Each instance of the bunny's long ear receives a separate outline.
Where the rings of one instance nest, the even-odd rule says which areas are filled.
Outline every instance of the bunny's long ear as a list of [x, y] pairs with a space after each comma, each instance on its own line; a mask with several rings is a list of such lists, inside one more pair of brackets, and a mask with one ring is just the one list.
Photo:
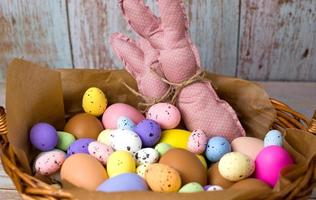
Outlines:
[[144, 72], [143, 66], [144, 64], [144, 55], [143, 51], [139, 48], [135, 41], [132, 40], [125, 35], [121, 33], [113, 33], [110, 39], [110, 43], [117, 56], [121, 59], [124, 64], [127, 71], [135, 78], [137, 78], [140, 74]]

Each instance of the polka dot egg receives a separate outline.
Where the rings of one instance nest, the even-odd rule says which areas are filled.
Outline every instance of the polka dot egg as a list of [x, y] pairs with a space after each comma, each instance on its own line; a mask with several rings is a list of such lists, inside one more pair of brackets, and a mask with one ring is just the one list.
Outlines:
[[198, 129], [192, 132], [189, 138], [187, 147], [189, 151], [193, 152], [191, 153], [199, 154], [203, 153], [205, 151], [208, 140], [208, 137], [202, 130]]
[[281, 146], [283, 146], [283, 136], [281, 132], [277, 130], [272, 130], [270, 131], [266, 134], [266, 135], [264, 139], [264, 147], [270, 146], [274, 145], [283, 147]]
[[66, 158], [66, 154], [63, 151], [56, 149], [46, 152], [43, 152], [38, 155], [34, 163], [34, 168], [36, 173], [42, 175], [49, 175], [53, 174], [58, 171]]
[[103, 114], [106, 109], [107, 103], [107, 99], [104, 93], [100, 89], [95, 87], [90, 87], [92, 88], [87, 89], [83, 96], [82, 102], [82, 106], [85, 112], [95, 116], [99, 116]]
[[181, 117], [180, 110], [179, 112], [178, 108], [171, 104], [167, 103], [159, 103], [150, 107], [148, 111], [146, 116], [147, 119], [151, 119], [155, 121], [160, 125], [162, 129], [172, 129], [178, 126], [179, 122], [180, 124]]
[[97, 141], [93, 141], [95, 142], [91, 142], [88, 146], [88, 150], [90, 155], [91, 155], [97, 159], [103, 164], [105, 165], [106, 164], [109, 157], [113, 152], [113, 148], [112, 150], [111, 146], [101, 143]]

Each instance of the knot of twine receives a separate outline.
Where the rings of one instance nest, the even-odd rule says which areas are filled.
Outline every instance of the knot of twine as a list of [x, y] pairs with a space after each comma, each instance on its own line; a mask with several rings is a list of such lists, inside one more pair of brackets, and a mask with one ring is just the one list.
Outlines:
[[135, 95], [145, 100], [145, 102], [140, 102], [138, 105], [139, 109], [144, 113], [148, 110], [148, 108], [155, 104], [162, 102], [169, 102], [174, 105], [175, 105], [178, 96], [182, 89], [189, 85], [190, 85], [196, 82], [200, 82], [200, 81], [204, 80], [205, 74], [206, 73], [200, 70], [199, 70], [191, 77], [190, 78], [179, 83], [175, 83], [167, 80], [161, 75], [153, 68], [150, 68], [152, 72], [156, 74], [160, 79], [163, 82], [169, 85], [169, 87], [167, 91], [159, 98], [157, 98], [149, 97], [138, 92], [131, 87], [126, 83], [123, 80], [122, 82], [126, 88], [132, 92]]

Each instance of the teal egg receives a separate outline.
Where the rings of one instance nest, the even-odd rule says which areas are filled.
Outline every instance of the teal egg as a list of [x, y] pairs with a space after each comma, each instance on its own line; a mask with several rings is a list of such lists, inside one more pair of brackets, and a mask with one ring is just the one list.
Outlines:
[[270, 130], [266, 135], [264, 139], [264, 147], [271, 146], [281, 146], [282, 148], [283, 144], [283, 136], [281, 132], [277, 130]]

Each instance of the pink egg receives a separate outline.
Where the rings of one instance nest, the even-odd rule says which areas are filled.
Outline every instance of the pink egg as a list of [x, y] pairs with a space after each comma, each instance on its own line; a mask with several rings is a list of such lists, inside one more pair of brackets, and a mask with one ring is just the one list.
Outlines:
[[237, 137], [239, 138], [235, 138], [231, 143], [232, 151], [237, 152], [243, 153], [244, 154], [251, 158], [253, 160], [255, 160], [260, 151], [264, 148], [264, 144], [263, 140], [257, 138], [251, 137]]
[[105, 128], [108, 129], [116, 129], [117, 127], [117, 121], [119, 117], [123, 116], [128, 118], [134, 122], [134, 124], [138, 124], [141, 121], [145, 119], [145, 118], [138, 110], [131, 106], [127, 104], [121, 103], [117, 103], [108, 107], [104, 113], [102, 117], [102, 121]]
[[103, 164], [105, 165], [107, 162], [108, 158], [113, 152], [113, 150], [111, 146], [107, 145], [97, 141], [93, 141], [95, 142], [91, 142], [88, 146], [88, 150], [90, 155], [91, 155], [97, 159]]
[[162, 129], [172, 129], [178, 126], [179, 122], [180, 124], [181, 117], [180, 110], [179, 112], [178, 108], [171, 104], [167, 103], [159, 103], [150, 107], [147, 113], [147, 119], [151, 119], [155, 121], [160, 125]]
[[208, 140], [208, 136], [201, 130], [199, 129], [195, 129], [190, 135], [188, 140], [187, 149], [193, 153], [196, 154], [200, 154], [204, 152], [205, 151]]
[[66, 158], [66, 156], [65, 152], [62, 151], [57, 149], [56, 149], [49, 151], [40, 153], [37, 157], [34, 164], [35, 171], [37, 174], [44, 175], [49, 175], [53, 174], [58, 171]]
[[263, 149], [257, 156], [257, 157], [255, 161], [255, 177], [265, 182], [271, 186], [274, 187], [278, 180], [280, 176], [281, 171], [286, 167], [293, 164], [294, 163], [291, 157], [287, 151], [281, 147], [279, 146], [268, 146]]

